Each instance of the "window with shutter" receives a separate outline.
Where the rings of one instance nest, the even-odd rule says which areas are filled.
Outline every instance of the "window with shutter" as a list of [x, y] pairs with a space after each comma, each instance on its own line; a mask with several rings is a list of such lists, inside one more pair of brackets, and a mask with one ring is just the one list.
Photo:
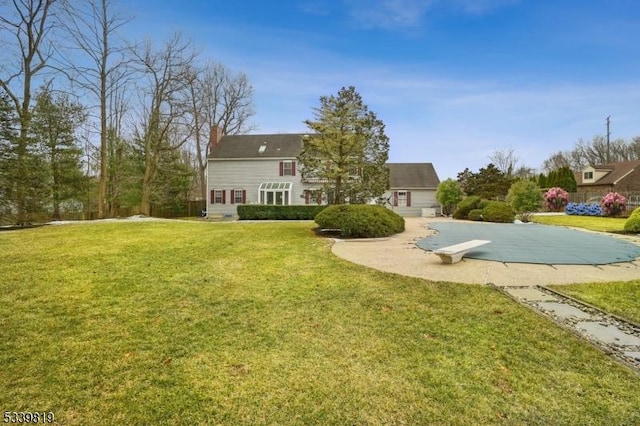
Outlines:
[[231, 196], [232, 194], [231, 200], [231, 204], [241, 204], [245, 203], [246, 191], [237, 189], [231, 191]]
[[211, 191], [211, 204], [225, 204], [225, 190], [215, 189]]
[[291, 161], [284, 161], [280, 162], [280, 176], [295, 176], [295, 162]]
[[398, 191], [394, 193], [394, 206], [398, 206], [403, 207], [410, 206], [410, 192], [406, 191]]

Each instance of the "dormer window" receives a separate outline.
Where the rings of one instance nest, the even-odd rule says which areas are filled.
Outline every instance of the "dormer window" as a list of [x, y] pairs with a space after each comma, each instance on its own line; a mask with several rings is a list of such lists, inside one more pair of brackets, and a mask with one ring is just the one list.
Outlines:
[[594, 175], [593, 172], [594, 171], [587, 171], [583, 173], [583, 180], [593, 180]]

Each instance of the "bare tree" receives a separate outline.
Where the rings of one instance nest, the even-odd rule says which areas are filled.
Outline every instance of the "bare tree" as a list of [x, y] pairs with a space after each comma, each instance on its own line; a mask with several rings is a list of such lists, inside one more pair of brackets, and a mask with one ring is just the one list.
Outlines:
[[177, 150], [186, 143], [193, 133], [187, 115], [187, 105], [185, 94], [188, 84], [191, 67], [197, 57], [189, 42], [184, 42], [178, 33], [166, 43], [163, 49], [156, 51], [149, 42], [134, 50], [135, 64], [140, 73], [142, 81], [142, 114], [141, 123], [136, 130], [136, 138], [141, 147], [144, 164], [144, 173], [142, 178], [140, 212], [150, 216], [153, 185], [157, 176], [159, 162], [164, 151]]
[[10, 56], [0, 62], [0, 86], [6, 93], [13, 104], [17, 113], [19, 122], [19, 134], [17, 140], [15, 164], [15, 196], [17, 212], [17, 223], [21, 225], [27, 221], [28, 207], [27, 203], [28, 193], [28, 180], [24, 178], [29, 175], [27, 162], [29, 151], [29, 140], [32, 110], [32, 87], [36, 75], [44, 70], [54, 51], [49, 39], [55, 24], [53, 9], [56, 0], [13, 0], [0, 6], [0, 30], [2, 38], [7, 35], [14, 39], [14, 44], [4, 42], [2, 50]]
[[600, 135], [594, 136], [590, 143], [580, 139], [573, 150], [582, 158], [582, 162], [586, 165], [598, 165], [605, 164], [609, 162], [629, 161], [629, 151], [627, 145], [623, 139], [617, 139], [607, 144], [605, 137]]
[[[129, 108], [129, 99], [126, 93], [126, 85], [118, 84], [114, 81], [110, 86], [114, 88], [108, 93], [107, 132], [108, 159], [107, 172], [107, 193], [105, 198], [106, 206], [106, 213], [109, 217], [113, 217], [117, 215], [118, 210], [121, 206], [124, 181], [126, 175], [125, 166], [131, 159], [127, 157], [131, 150], [130, 143], [127, 142], [124, 135], [124, 120]], [[119, 72], [109, 75], [111, 80], [121, 81], [121, 77]], [[129, 71], [123, 71], [125, 74]]]
[[210, 138], [210, 132], [219, 131], [223, 134], [239, 134], [249, 132], [255, 128], [248, 121], [255, 113], [253, 102], [253, 89], [247, 77], [244, 73], [233, 74], [227, 67], [219, 63], [209, 63], [199, 70], [191, 67], [188, 77], [188, 96], [190, 113], [194, 132], [194, 148], [196, 156], [201, 197], [206, 198], [206, 187], [205, 172], [209, 147], [207, 142]]
[[628, 144], [629, 158], [631, 160], [640, 160], [640, 137], [634, 137], [630, 143]]
[[512, 177], [516, 168], [519, 159], [515, 156], [513, 147], [508, 149], [495, 150], [493, 154], [488, 157], [495, 166], [503, 173], [508, 177]]
[[559, 169], [563, 167], [571, 167], [571, 162], [569, 157], [569, 153], [560, 151], [558, 151], [550, 156], [549, 158], [544, 161], [542, 167], [547, 174], [551, 172]]
[[93, 96], [99, 106], [100, 137], [99, 162], [100, 166], [98, 192], [98, 217], [103, 218], [109, 212], [107, 206], [109, 147], [109, 123], [108, 113], [111, 108], [108, 104], [115, 91], [122, 91], [122, 87], [128, 84], [127, 73], [122, 69], [127, 65], [126, 50], [118, 38], [117, 31], [131, 20], [117, 10], [112, 0], [84, 0], [73, 2], [66, 10], [68, 17], [65, 21], [68, 32], [76, 50], [83, 53], [86, 61], [67, 62], [67, 66], [71, 71], [71, 80]]

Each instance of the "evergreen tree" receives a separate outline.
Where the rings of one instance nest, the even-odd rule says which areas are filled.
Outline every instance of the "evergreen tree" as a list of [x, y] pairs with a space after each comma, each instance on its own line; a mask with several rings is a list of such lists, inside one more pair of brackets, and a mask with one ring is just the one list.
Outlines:
[[314, 109], [314, 119], [304, 121], [313, 134], [304, 139], [302, 151], [298, 159], [302, 166], [302, 178], [322, 181], [330, 204], [341, 204], [347, 202], [363, 202], [381, 196], [389, 187], [389, 173], [385, 165], [388, 158], [389, 143], [384, 131], [384, 123], [364, 104], [362, 99], [353, 86], [339, 90], [337, 96], [321, 96], [320, 107]]
[[82, 151], [75, 138], [75, 133], [80, 125], [85, 121], [86, 117], [83, 107], [71, 101], [67, 95], [60, 94], [54, 96], [46, 87], [37, 95], [32, 122], [33, 137], [36, 142], [44, 164], [43, 170], [38, 174], [40, 179], [45, 179], [38, 185], [44, 193], [41, 202], [50, 202], [53, 209], [53, 220], [59, 220], [61, 212], [61, 203], [70, 200], [81, 200], [83, 192], [84, 176], [81, 169], [81, 159]]
[[547, 178], [545, 174], [544, 173], [540, 173], [537, 180], [537, 183], [540, 188], [547, 188], [551, 187], [547, 184]]
[[569, 167], [565, 166], [560, 168], [556, 172], [556, 186], [563, 188], [567, 192], [577, 192], [577, 183], [573, 171]]
[[458, 173], [457, 179], [460, 184], [461, 188], [467, 196], [477, 195], [484, 199], [498, 199], [506, 197], [513, 180], [497, 168], [494, 164], [490, 163], [485, 168], [481, 168], [478, 173], [473, 173], [467, 168], [462, 172]]
[[0, 223], [8, 223], [11, 215], [13, 195], [13, 184], [15, 177], [13, 173], [15, 169], [15, 153], [13, 149], [17, 135], [17, 117], [6, 94], [0, 90]]

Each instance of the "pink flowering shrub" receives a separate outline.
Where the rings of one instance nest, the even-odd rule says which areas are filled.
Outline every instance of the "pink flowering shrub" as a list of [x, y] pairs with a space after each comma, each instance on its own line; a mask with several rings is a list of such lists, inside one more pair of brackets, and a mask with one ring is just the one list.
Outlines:
[[553, 187], [548, 190], [544, 195], [546, 207], [549, 211], [554, 211], [556, 212], [563, 211], [568, 202], [568, 193], [560, 187]]
[[626, 198], [620, 194], [616, 192], [610, 192], [603, 197], [600, 204], [603, 211], [603, 215], [608, 216], [615, 216], [619, 215], [622, 211], [626, 210], [626, 206], [627, 202]]

